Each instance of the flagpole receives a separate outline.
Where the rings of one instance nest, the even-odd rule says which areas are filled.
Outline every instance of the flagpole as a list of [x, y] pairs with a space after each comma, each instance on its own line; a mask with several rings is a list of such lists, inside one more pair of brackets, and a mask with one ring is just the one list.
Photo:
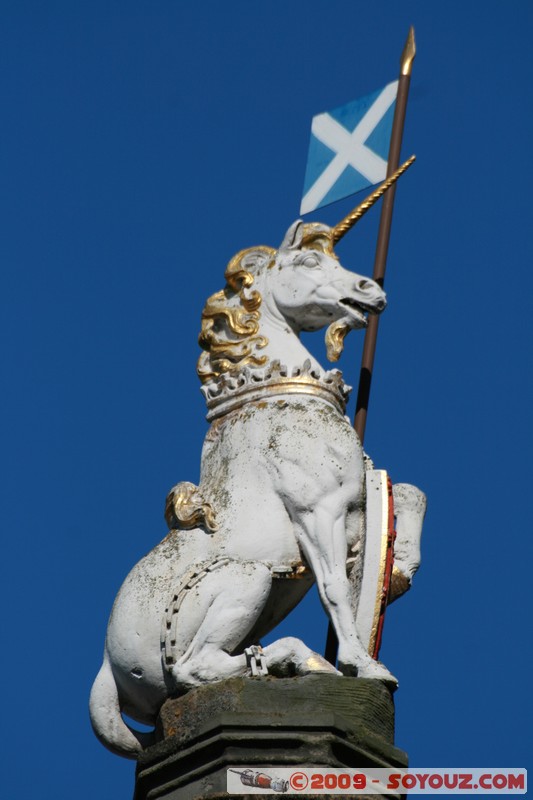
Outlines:
[[[388, 158], [387, 179], [398, 169], [406, 113], [412, 66], [416, 53], [414, 29], [411, 25], [400, 61], [400, 74]], [[363, 445], [364, 439], [379, 324], [379, 316], [370, 314], [365, 335], [354, 423], [354, 428]], [[396, 186], [394, 184], [386, 193], [383, 199], [374, 264], [373, 279], [383, 288], [385, 275]], [[338, 646], [337, 637], [330, 622], [328, 629], [325, 656], [333, 665], [336, 661]]]
[[[388, 161], [387, 178], [397, 170], [399, 163], [412, 66], [416, 51], [413, 26], [411, 26], [400, 62], [401, 68], [391, 138]], [[362, 444], [364, 440], [372, 376], [380, 317], [372, 314], [369, 318], [365, 336], [361, 366], [354, 427]], [[373, 278], [383, 288], [385, 275], [396, 187], [392, 186], [383, 199], [374, 265]]]

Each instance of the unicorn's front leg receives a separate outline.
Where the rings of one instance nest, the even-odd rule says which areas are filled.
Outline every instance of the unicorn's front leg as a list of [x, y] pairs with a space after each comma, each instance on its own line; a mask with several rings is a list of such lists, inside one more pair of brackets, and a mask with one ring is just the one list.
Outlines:
[[346, 510], [331, 497], [323, 500], [311, 511], [301, 514], [295, 527], [300, 544], [315, 576], [322, 604], [334, 627], [339, 643], [339, 667], [345, 675], [356, 675], [360, 677], [381, 679], [392, 685], [396, 685], [396, 679], [385, 667], [372, 659], [360, 641], [357, 633], [351, 598], [351, 590], [346, 571], [347, 551], [346, 522]]

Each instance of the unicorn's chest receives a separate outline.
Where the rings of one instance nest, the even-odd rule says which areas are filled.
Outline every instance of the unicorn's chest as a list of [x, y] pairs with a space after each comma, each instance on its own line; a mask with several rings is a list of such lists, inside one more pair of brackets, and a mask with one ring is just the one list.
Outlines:
[[203, 461], [204, 467], [210, 466], [228, 477], [235, 473], [247, 475], [249, 481], [254, 481], [254, 475], [259, 482], [263, 476], [290, 478], [306, 472], [316, 478], [332, 476], [341, 481], [347, 473], [356, 474], [362, 469], [362, 450], [358, 439], [347, 419], [328, 403], [312, 397], [294, 399], [289, 397], [281, 397], [269, 401], [249, 403], [212, 428], [206, 440]]

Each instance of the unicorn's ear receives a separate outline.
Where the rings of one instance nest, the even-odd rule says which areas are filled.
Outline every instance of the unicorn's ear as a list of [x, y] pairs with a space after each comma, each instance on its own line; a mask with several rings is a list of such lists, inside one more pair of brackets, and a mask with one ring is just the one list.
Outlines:
[[289, 228], [279, 249], [281, 250], [286, 249], [297, 249], [301, 244], [303, 238], [304, 228], [304, 224], [302, 220], [296, 220]]
[[267, 267], [272, 262], [275, 251], [271, 248], [263, 246], [259, 246], [245, 251], [240, 261], [240, 266], [253, 274], [257, 274], [262, 269]]

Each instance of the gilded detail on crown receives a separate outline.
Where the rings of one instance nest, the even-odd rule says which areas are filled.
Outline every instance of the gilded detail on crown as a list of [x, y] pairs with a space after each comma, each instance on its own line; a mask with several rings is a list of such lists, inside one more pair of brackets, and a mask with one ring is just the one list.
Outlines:
[[211, 421], [239, 408], [246, 403], [263, 400], [271, 397], [296, 393], [317, 396], [333, 405], [340, 413], [344, 413], [351, 389], [342, 379], [342, 373], [338, 370], [325, 371], [313, 368], [308, 358], [301, 368], [294, 368], [291, 372], [277, 360], [262, 369], [252, 368], [245, 366], [240, 370], [224, 375], [205, 384], [200, 388], [206, 399], [208, 409], [207, 420]]

